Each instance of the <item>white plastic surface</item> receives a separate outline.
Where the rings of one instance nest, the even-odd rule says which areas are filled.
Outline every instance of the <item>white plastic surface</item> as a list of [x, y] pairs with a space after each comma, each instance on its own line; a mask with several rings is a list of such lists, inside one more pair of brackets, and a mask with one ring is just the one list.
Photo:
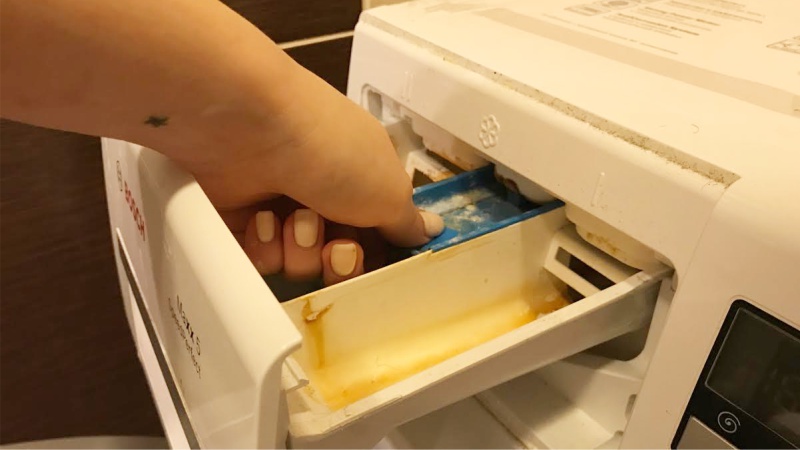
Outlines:
[[[145, 374], [156, 406], [158, 410], [161, 421], [170, 449], [191, 449], [186, 435], [182, 427], [178, 413], [169, 392], [166, 381], [160, 369], [153, 346], [158, 344], [150, 341], [145, 328], [144, 320], [135, 304], [131, 305], [133, 335], [141, 363], [145, 369]], [[133, 296], [130, 286], [128, 286], [129, 296]]]
[[128, 250], [131, 265], [170, 369], [200, 445], [207, 447], [272, 447], [284, 445], [287, 430], [279, 428], [282, 420], [280, 377], [284, 357], [299, 346], [300, 337], [261, 278], [240, 248], [201, 190], [189, 175], [155, 152], [127, 143], [105, 139], [103, 145], [112, 227], [118, 228]]
[[378, 449], [520, 449], [527, 448], [508, 431], [504, 424], [500, 423], [476, 398], [472, 397], [433, 412], [421, 418], [405, 424], [394, 430], [374, 448]]
[[[549, 1], [424, 1], [367, 11], [356, 30], [349, 85], [351, 99], [360, 102], [364, 88], [378, 92], [482, 152], [487, 158], [517, 172], [590, 217], [584, 235], [594, 231], [590, 222], [611, 228], [627, 241], [604, 249], [613, 255], [614, 246], [635, 266], [643, 255], [652, 254], [676, 268], [677, 291], [659, 342], [648, 343], [653, 360], [622, 442], [617, 435], [606, 443], [638, 447], [668, 447], [686, 401], [730, 302], [740, 295], [797, 326], [797, 311], [789, 301], [798, 290], [797, 278], [786, 271], [799, 265], [796, 226], [798, 219], [800, 124], [796, 118], [799, 89], [798, 54], [782, 43], [796, 37], [795, 23], [800, 23], [800, 5], [791, 1], [710, 2], [690, 0], [679, 4], [715, 11], [736, 7], [747, 19], [719, 19], [719, 30], [695, 38], [675, 39], [678, 55], [666, 56], [661, 49], [645, 48], [653, 31], [634, 26], [625, 34], [602, 34], [607, 25], [620, 27], [606, 17], [654, 13], [637, 8], [675, 9], [677, 2], [617, 3]], [[614, 10], [588, 19], [565, 8], [594, 6]], [[377, 66], [371, 63], [379, 55], [384, 63]], [[644, 371], [649, 360], [637, 362]], [[621, 45], [626, 51], [608, 52]]]
[[515, 436], [524, 443], [526, 448], [548, 448], [581, 449], [594, 448], [611, 438], [612, 434], [592, 417], [563, 396], [534, 373], [511, 381], [503, 385], [479, 395], [478, 398], [489, 407], [493, 414], [510, 429]]
[[[796, 269], [800, 263], [800, 235], [797, 231], [800, 220], [800, 203], [796, 202], [800, 189], [800, 180], [781, 186], [760, 180], [741, 180], [721, 201], [699, 245], [690, 270], [680, 281], [662, 336], [631, 417], [622, 445], [627, 448], [665, 446], [670, 444], [692, 391], [731, 303], [738, 299], [744, 299], [795, 328], [800, 330], [800, 308], [797, 301], [800, 284]], [[781, 163], [800, 167], [800, 154], [788, 151]]]
[[[597, 348], [556, 362], [497, 387], [483, 392], [476, 396], [484, 406], [508, 428], [528, 448], [617, 448], [628, 422], [635, 398], [639, 391], [662, 328], [673, 296], [668, 283], [661, 283], [659, 295], [644, 347], [631, 360], [619, 360], [617, 355], [599, 356]], [[631, 339], [631, 334], [617, 339]]]
[[[481, 151], [490, 159], [515, 171], [568, 203], [574, 204], [666, 257], [676, 267], [685, 267], [714, 203], [725, 190], [725, 186], [665, 160], [653, 153], [619, 139], [489, 78], [454, 63], [440, 53], [370, 24], [368, 11], [356, 31], [348, 91], [352, 99], [361, 102], [361, 92], [369, 86]], [[485, 148], [481, 139], [481, 123], [493, 116], [500, 125], [494, 145]], [[378, 66], [372, 63], [378, 54], [387, 62]], [[390, 10], [413, 7], [405, 4], [386, 8]], [[604, 182], [598, 186], [599, 173], [605, 173]], [[439, 28], [451, 30], [451, 25], [437, 24]], [[480, 51], [481, 47], [475, 43], [470, 49]], [[667, 227], [655, 226], [661, 223], [672, 223]], [[380, 8], [371, 11], [386, 11]]]
[[[731, 184], [743, 176], [773, 176], [781, 180], [794, 176], [790, 165], [768, 163], [779, 159], [800, 137], [796, 118], [659, 74], [657, 65], [645, 70], [539, 34], [537, 29], [523, 30], [486, 16], [486, 11], [500, 9], [541, 16], [533, 10], [563, 9], [564, 2], [505, 1], [489, 2], [416, 2], [366, 11], [356, 31], [348, 92], [354, 101], [362, 102], [361, 95], [366, 86], [399, 102], [400, 106], [426, 119], [562, 199], [655, 251], [680, 272], [685, 269], [714, 204]], [[800, 15], [800, 9], [792, 2], [771, 2], [769, 8], [784, 8], [776, 33], [785, 32], [786, 18]], [[796, 54], [767, 48], [779, 59], [783, 71], [796, 78]], [[379, 54], [383, 64], [372, 64]]]

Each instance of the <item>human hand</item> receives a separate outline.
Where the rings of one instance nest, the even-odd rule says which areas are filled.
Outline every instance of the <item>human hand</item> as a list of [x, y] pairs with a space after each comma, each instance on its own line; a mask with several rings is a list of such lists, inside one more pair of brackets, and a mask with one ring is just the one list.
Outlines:
[[265, 275], [283, 272], [288, 279], [299, 280], [321, 276], [327, 286], [362, 274], [366, 270], [380, 266], [385, 252], [375, 230], [392, 244], [405, 247], [422, 245], [442, 232], [443, 222], [438, 215], [420, 211], [413, 205], [411, 181], [403, 169], [392, 144], [383, 126], [364, 110], [303, 69], [293, 76], [296, 95], [285, 107], [279, 125], [271, 125], [270, 146], [259, 145], [258, 138], [245, 133], [236, 137], [227, 158], [191, 170], [260, 273]]
[[[50, 0], [46, 2], [19, 1], [4, 3], [1, 28], [3, 45], [0, 106], [4, 117], [36, 125], [135, 142], [161, 152], [192, 173], [262, 273], [282, 270], [291, 277], [309, 277], [321, 274], [331, 283], [343, 278], [329, 275], [353, 266], [350, 277], [363, 271], [364, 249], [350, 230], [338, 235], [345, 239], [327, 244], [324, 229], [331, 222], [362, 228], [374, 228], [395, 245], [408, 247], [423, 244], [443, 229], [441, 218], [420, 214], [411, 202], [411, 185], [382, 126], [370, 115], [295, 62], [261, 31], [217, 0], [173, 0], [168, 9], [158, 0], [127, 2]], [[271, 233], [267, 214], [282, 195], [289, 197], [327, 220], [309, 212], [274, 214]], [[317, 240], [302, 235], [307, 232], [312, 235], [316, 226]]]

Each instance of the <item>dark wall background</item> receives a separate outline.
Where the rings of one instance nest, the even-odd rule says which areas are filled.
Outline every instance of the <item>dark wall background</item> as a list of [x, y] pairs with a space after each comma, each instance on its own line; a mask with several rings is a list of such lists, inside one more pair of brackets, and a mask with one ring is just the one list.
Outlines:
[[[0, 444], [80, 435], [159, 435], [163, 433], [126, 324], [115, 271], [103, 185], [99, 139], [38, 128], [3, 120], [0, 126]], [[280, 43], [352, 30], [362, 6], [360, 0], [229, 0], [225, 2]], [[344, 92], [352, 38], [346, 37], [289, 49], [288, 54]]]

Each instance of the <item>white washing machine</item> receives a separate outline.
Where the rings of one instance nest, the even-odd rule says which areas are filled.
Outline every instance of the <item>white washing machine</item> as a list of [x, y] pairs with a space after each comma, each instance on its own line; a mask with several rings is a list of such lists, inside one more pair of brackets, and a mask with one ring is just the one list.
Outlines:
[[800, 125], [800, 3], [793, 1], [716, 0], [536, 1], [437, 0], [406, 3], [364, 11], [355, 32], [347, 96], [384, 122], [411, 174], [492, 166], [496, 176], [536, 204], [557, 206], [509, 226], [442, 251], [427, 251], [359, 278], [282, 302], [256, 272], [192, 177], [156, 153], [125, 142], [104, 139], [106, 186], [119, 272], [131, 327], [171, 444], [175, 447], [332, 447], [701, 448], [800, 447]]

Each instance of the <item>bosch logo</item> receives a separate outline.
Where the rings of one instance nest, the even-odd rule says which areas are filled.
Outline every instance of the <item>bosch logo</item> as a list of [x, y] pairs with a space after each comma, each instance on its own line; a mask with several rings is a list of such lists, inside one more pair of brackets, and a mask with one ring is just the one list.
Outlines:
[[127, 183], [128, 182], [123, 182], [125, 199], [133, 219], [139, 232], [139, 234], [143, 241], [146, 241], [146, 233], [145, 220], [143, 214], [140, 210], [134, 197]]

